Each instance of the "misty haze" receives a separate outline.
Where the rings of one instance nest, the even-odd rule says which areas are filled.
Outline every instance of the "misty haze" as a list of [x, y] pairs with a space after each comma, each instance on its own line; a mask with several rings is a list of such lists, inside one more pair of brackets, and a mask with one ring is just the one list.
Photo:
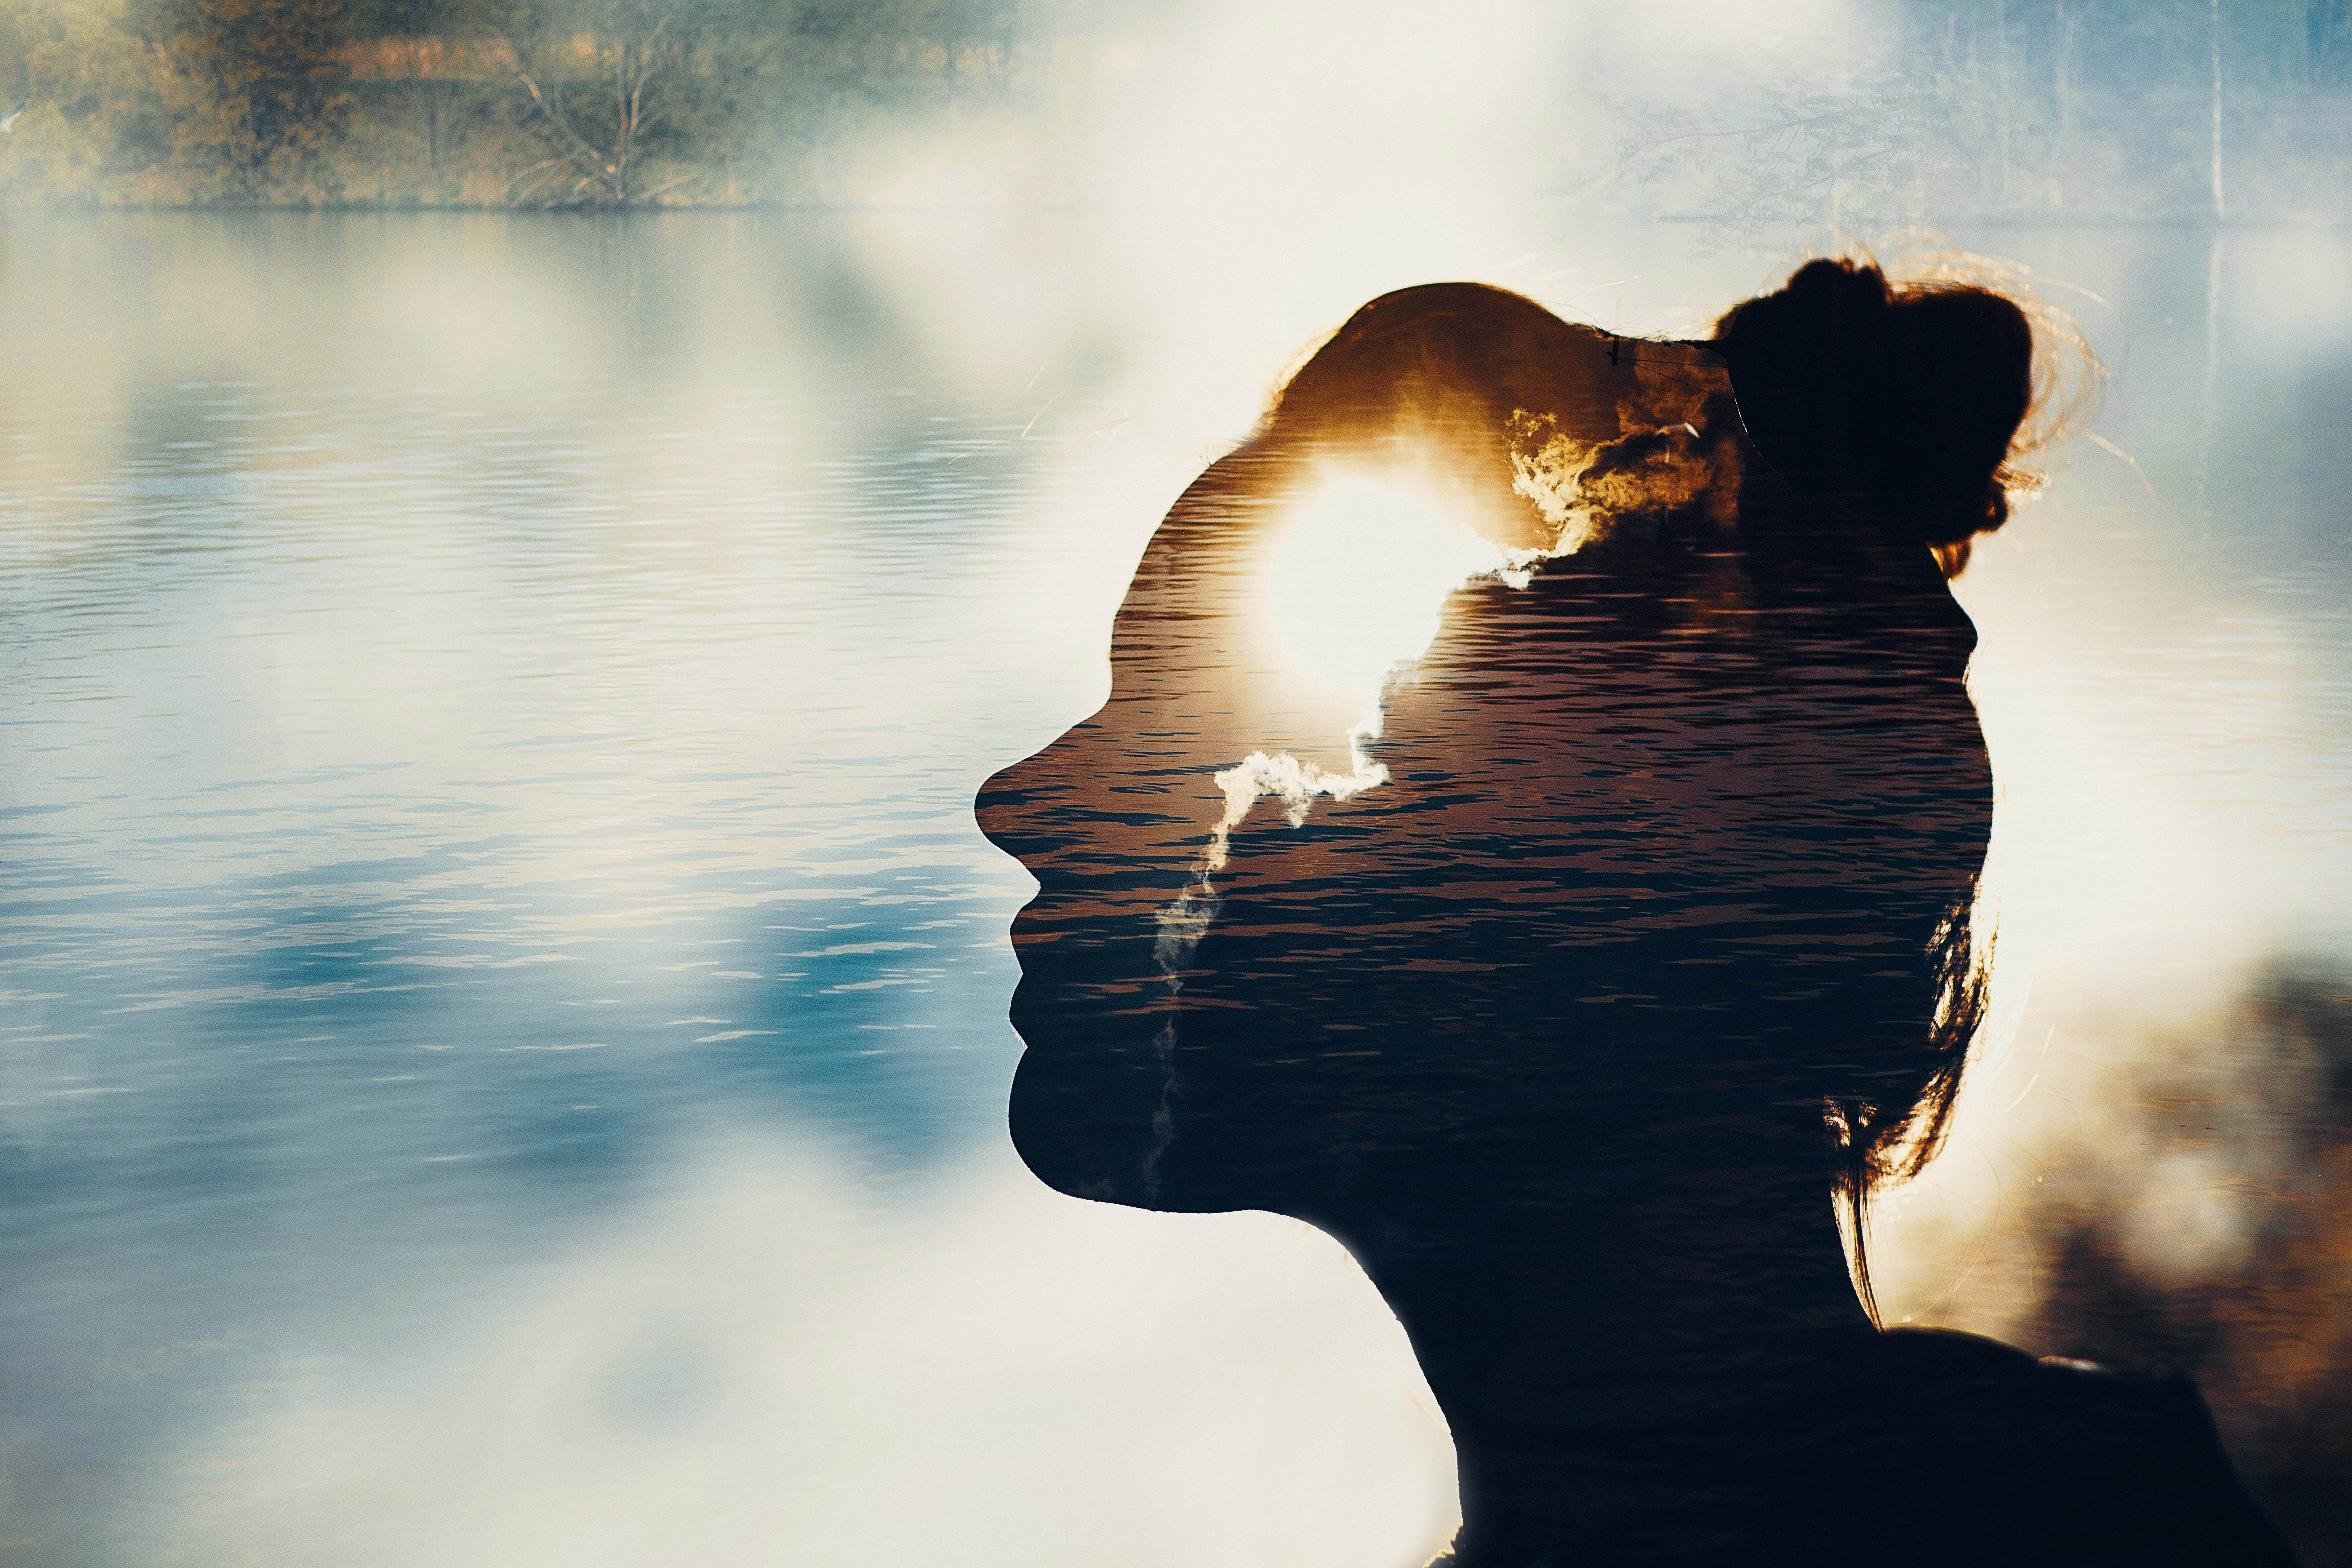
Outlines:
[[[1103, 702], [1111, 616], [1161, 513], [1252, 426], [1281, 377], [1366, 299], [1416, 282], [1484, 280], [1614, 334], [1691, 339], [1811, 254], [2000, 258], [2105, 364], [2095, 415], [1953, 587], [1981, 637], [1969, 674], [1997, 781], [1986, 902], [1999, 931], [1989, 1011], [1943, 1154], [1875, 1207], [1871, 1267], [1886, 1323], [1949, 1326], [2126, 1371], [2194, 1375], [2250, 1488], [2312, 1565], [2352, 1563], [2352, 11], [2338, 2], [1270, 6], [475, 0], [0, 0], [0, 615], [9, 676], [0, 826], [0, 1557], [14, 1564], [1292, 1563], [1421, 1568], [1460, 1522], [1451, 1440], [1400, 1325], [1337, 1241], [1267, 1213], [1169, 1216], [1074, 1202], [1037, 1184], [1006, 1141], [1013, 920], [1034, 884], [974, 826], [972, 791]], [[1395, 654], [1320, 625], [1316, 578], [1280, 585], [1349, 699]]]

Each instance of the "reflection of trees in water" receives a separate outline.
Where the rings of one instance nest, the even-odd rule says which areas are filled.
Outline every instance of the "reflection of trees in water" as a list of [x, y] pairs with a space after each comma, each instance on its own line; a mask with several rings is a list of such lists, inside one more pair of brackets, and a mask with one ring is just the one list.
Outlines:
[[[2186, 1030], [2161, 1045], [2128, 1086], [2126, 1133], [2084, 1134], [2052, 1161], [2026, 1221], [2042, 1238], [2035, 1320], [2015, 1336], [2034, 1348], [2130, 1370], [2189, 1372], [2206, 1392], [2250, 1480], [2315, 1565], [2352, 1562], [2352, 1500], [2342, 1482], [2352, 1471], [2352, 968], [2331, 963], [2284, 959], [2255, 976], [2212, 1030]], [[2185, 1171], [2225, 1206], [2228, 1245], [2216, 1258], [2169, 1257], [2186, 1239], [2158, 1211], [2167, 1169]]]

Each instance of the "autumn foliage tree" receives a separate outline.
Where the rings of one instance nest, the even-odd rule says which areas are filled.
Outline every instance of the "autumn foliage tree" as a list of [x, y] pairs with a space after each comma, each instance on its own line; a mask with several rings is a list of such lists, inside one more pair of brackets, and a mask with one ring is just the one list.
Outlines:
[[175, 154], [181, 162], [217, 170], [226, 196], [257, 199], [304, 184], [348, 124], [352, 104], [342, 48], [351, 37], [347, 0], [184, 0], [163, 14], [156, 47], [176, 79]]

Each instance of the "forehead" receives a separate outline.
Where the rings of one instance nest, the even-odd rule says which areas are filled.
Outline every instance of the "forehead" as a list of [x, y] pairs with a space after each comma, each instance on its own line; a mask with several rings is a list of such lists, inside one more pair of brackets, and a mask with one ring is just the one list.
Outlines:
[[1644, 488], [1669, 475], [1684, 500], [1711, 482], [1720, 454], [1703, 440], [1711, 424], [1730, 420], [1727, 374], [1703, 345], [1632, 341], [1563, 321], [1517, 297], [1475, 290], [1469, 310], [1446, 308], [1441, 296], [1366, 331], [1355, 321], [1303, 367], [1251, 441], [1213, 467], [1180, 500], [1147, 549], [1115, 625], [1113, 726], [1129, 750], [1155, 735], [1152, 752], [1236, 759], [1255, 752], [1287, 752], [1341, 774], [1359, 768], [1350, 732], [1376, 733], [1385, 676], [1429, 649], [1459, 587], [1482, 579], [1525, 583], [1527, 572], [1594, 536], [1598, 510], [1634, 503], [1624, 462], [1602, 455], [1635, 437], [1646, 443]]
[[1622, 434], [1624, 426], [1688, 416], [1670, 405], [1728, 386], [1727, 371], [1708, 345], [1633, 339], [1564, 320], [1523, 296], [1479, 285], [1446, 284], [1398, 291], [1365, 305], [1308, 359], [1277, 397], [1270, 424], [1295, 438], [1326, 441], [1359, 433], [1378, 437], [1420, 420], [1455, 430], [1490, 423], [1517, 408], [1555, 420], [1583, 440], [1604, 441]]
[[[1335, 553], [1412, 549], [1394, 531], [1412, 517], [1470, 534], [1505, 553], [1533, 559], [1559, 552], [1579, 499], [1576, 481], [1610, 444], [1660, 432], [1686, 432], [1694, 441], [1713, 423], [1737, 424], [1725, 363], [1706, 344], [1628, 339], [1560, 319], [1522, 297], [1476, 285], [1436, 285], [1383, 297], [1364, 308], [1308, 359], [1280, 394], [1253, 439], [1202, 475], [1173, 509], [1139, 566], [1121, 631], [1206, 614], [1263, 575], [1303, 514], [1328, 518], [1323, 501], [1340, 491], [1360, 497], [1360, 531], [1326, 530]], [[1350, 563], [1335, 558], [1332, 592], [1343, 591]]]

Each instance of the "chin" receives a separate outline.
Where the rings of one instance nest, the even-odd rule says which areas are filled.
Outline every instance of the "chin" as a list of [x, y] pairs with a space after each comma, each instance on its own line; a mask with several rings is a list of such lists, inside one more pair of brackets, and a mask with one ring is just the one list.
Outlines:
[[1156, 1208], [1171, 1089], [1166, 1053], [1154, 1043], [1169, 1015], [1149, 1008], [1152, 998], [1142, 986], [1093, 984], [1024, 959], [1024, 974], [1013, 1000], [1011, 1019], [1024, 1046], [1011, 1090], [1008, 1119], [1013, 1146], [1032, 1173], [1048, 1186], [1071, 1196]]

